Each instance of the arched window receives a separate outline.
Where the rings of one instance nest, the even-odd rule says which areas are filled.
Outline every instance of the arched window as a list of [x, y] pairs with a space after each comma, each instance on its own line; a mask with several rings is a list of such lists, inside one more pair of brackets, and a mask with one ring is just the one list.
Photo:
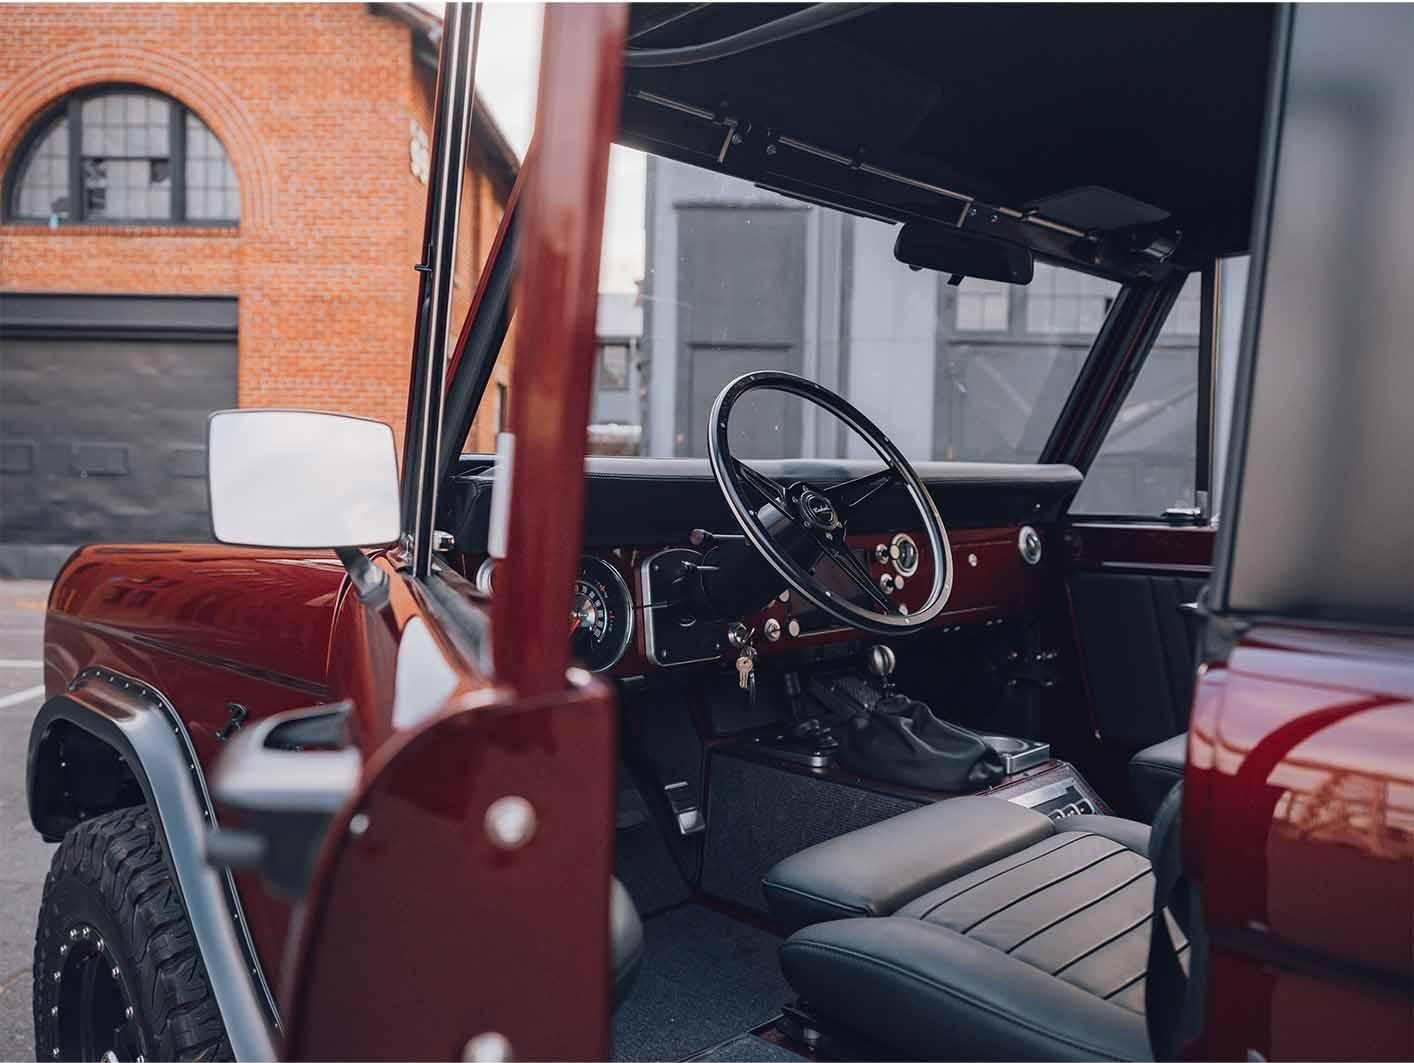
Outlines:
[[5, 220], [49, 223], [231, 225], [239, 221], [239, 190], [236, 175], [222, 144], [198, 116], [176, 100], [143, 88], [110, 87], [71, 94], [40, 117], [24, 142], [6, 181]]

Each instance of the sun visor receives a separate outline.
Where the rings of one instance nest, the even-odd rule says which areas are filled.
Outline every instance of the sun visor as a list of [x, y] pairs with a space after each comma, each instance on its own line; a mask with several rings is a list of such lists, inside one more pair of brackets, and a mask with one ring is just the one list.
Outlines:
[[1054, 194], [1023, 204], [1023, 210], [1086, 232], [1110, 231], [1154, 224], [1169, 217], [1168, 211], [1107, 188], [1095, 185], [1089, 185]]

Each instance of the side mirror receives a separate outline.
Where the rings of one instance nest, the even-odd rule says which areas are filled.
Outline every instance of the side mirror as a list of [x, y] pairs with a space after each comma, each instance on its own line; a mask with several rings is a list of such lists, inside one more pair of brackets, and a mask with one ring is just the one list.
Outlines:
[[251, 409], [213, 412], [208, 429], [208, 483], [213, 537], [228, 544], [300, 549], [347, 548], [387, 544], [397, 540], [401, 532], [401, 508], [396, 451], [392, 429], [383, 422], [320, 412]]
[[901, 226], [896, 239], [894, 253], [897, 260], [915, 268], [924, 268], [955, 276], [1025, 285], [1033, 279], [1034, 257], [1028, 248], [986, 236], [938, 224], [908, 222]]

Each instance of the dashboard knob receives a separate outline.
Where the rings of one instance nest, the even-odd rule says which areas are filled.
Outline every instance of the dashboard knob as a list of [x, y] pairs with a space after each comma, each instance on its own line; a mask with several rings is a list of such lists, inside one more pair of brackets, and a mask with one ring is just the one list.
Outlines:
[[774, 617], [770, 617], [765, 620], [763, 626], [763, 632], [766, 638], [770, 642], [775, 642], [779, 640], [781, 636], [782, 630], [780, 622]]
[[746, 645], [750, 634], [745, 625], [740, 622], [732, 622], [726, 628], [726, 638], [729, 644], [734, 648], [740, 649]]
[[891, 550], [889, 545], [884, 543], [878, 543], [874, 549], [874, 558], [879, 564], [887, 563], [890, 559]]
[[896, 575], [894, 578], [894, 589], [897, 591], [903, 591], [905, 584], [905, 577], [901, 575]]
[[879, 577], [879, 583], [880, 589], [886, 594], [892, 594], [895, 586], [895, 577], [890, 573], [885, 573]]
[[793, 618], [788, 621], [787, 628], [788, 635], [792, 638], [800, 637], [801, 631], [801, 625], [797, 619]]

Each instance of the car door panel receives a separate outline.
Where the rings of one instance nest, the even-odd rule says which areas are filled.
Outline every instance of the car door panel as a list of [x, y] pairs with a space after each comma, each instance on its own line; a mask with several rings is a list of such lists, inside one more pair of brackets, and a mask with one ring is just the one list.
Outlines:
[[[469, 1038], [491, 1032], [507, 1039], [518, 1058], [579, 1058], [602, 1054], [608, 1002], [607, 936], [612, 844], [615, 707], [609, 687], [587, 676], [566, 691], [517, 702], [506, 688], [487, 686], [441, 615], [415, 587], [393, 594], [418, 608], [402, 622], [397, 662], [374, 677], [390, 706], [403, 660], [455, 674], [458, 685], [445, 702], [405, 727], [389, 726], [386, 740], [367, 758], [360, 787], [330, 824], [306, 899], [299, 934], [282, 979], [282, 1009], [289, 1015], [287, 1055], [309, 1059], [462, 1058]], [[396, 976], [379, 980], [379, 1007], [366, 1008], [370, 971], [347, 962], [347, 940]], [[580, 990], [555, 999], [556, 1022], [544, 1023], [544, 989], [569, 980]], [[389, 1023], [388, 1016], [418, 1014], [416, 1024]], [[433, 696], [435, 683], [421, 689], [419, 696]]]
[[1064, 533], [1069, 552], [1067, 587], [1092, 718], [1101, 741], [1128, 753], [1177, 734], [1187, 726], [1196, 662], [1200, 598], [1210, 571], [1213, 537], [1212, 528], [1089, 522], [1076, 522]]
[[1192, 690], [1196, 649], [1193, 627], [1179, 607], [1195, 601], [1204, 583], [1201, 579], [1155, 572], [1101, 571], [1078, 571], [1071, 576], [1069, 588], [1095, 720], [1103, 741], [1137, 749], [1161, 741], [1185, 729]]

